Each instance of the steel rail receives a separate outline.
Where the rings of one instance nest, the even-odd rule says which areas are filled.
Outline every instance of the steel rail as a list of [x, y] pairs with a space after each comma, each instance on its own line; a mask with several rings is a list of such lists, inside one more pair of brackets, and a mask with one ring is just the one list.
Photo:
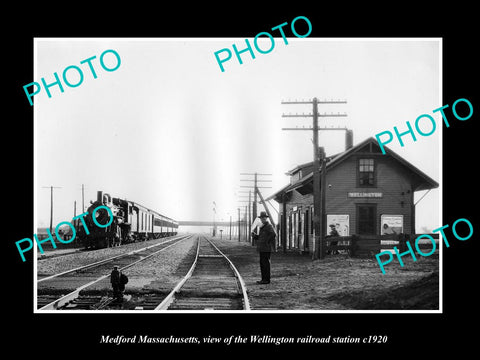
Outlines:
[[71, 273], [76, 272], [107, 263], [113, 260], [118, 258], [135, 254], [139, 252], [147, 250], [151, 248], [165, 244], [169, 242], [177, 240], [181, 241], [185, 239], [188, 235], [180, 235], [175, 238], [169, 239], [163, 242], [154, 244], [149, 246], [118, 255], [102, 260], [89, 264], [85, 265], [69, 270], [56, 274], [45, 277], [37, 280], [37, 284], [41, 282], [55, 278], [64, 275]]
[[[185, 283], [192, 275], [196, 267], [199, 256], [200, 240], [200, 236], [197, 245], [197, 252], [193, 263], [188, 272], [185, 276], [175, 287], [167, 296], [154, 310], [167, 310], [172, 303], [175, 299], [175, 294], [182, 288]], [[244, 310], [250, 310], [250, 305], [244, 281], [237, 269], [226, 255], [206, 237], [205, 238], [215, 249], [222, 257], [226, 259], [236, 278], [240, 286], [243, 298]]]
[[250, 305], [248, 297], [245, 283], [239, 272], [229, 258], [214, 244], [207, 238], [207, 241], [225, 258], [228, 262], [230, 267], [233, 271], [241, 287], [244, 305], [244, 310], [250, 310]]
[[[39, 309], [39, 311], [46, 310], [56, 310], [70, 301], [74, 299], [79, 296], [80, 291], [96, 283], [105, 279], [110, 276], [110, 274], [106, 274], [88, 283], [81, 286], [72, 292], [46, 305]], [[128, 268], [157, 254], [193, 236], [191, 235], [186, 235], [184, 238], [159, 250], [144, 257], [138, 260], [119, 269], [121, 271]], [[151, 248], [152, 246], [148, 247]]]
[[165, 298], [154, 310], [167, 310], [168, 308], [174, 300], [175, 299], [175, 295], [181, 288], [184, 284], [192, 275], [196, 267], [199, 255], [200, 243], [200, 236], [197, 240], [197, 248], [195, 258], [193, 263], [186, 275], [184, 277], [174, 288]]

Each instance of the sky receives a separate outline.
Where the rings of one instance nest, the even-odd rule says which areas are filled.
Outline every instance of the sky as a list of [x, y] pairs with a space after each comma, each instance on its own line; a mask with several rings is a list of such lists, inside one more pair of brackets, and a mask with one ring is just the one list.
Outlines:
[[[284, 105], [281, 100], [346, 99], [347, 104], [320, 105], [319, 113], [348, 113], [344, 118], [320, 118], [320, 126], [344, 126], [353, 130], [354, 145], [385, 130], [393, 131], [394, 126], [406, 130], [406, 120], [413, 124], [420, 114], [431, 114], [437, 121], [437, 131], [429, 137], [417, 136], [417, 142], [405, 137], [404, 148], [396, 140], [387, 146], [441, 184], [441, 116], [431, 112], [441, 106], [441, 39], [359, 39], [289, 38], [286, 46], [281, 38], [275, 38], [275, 48], [268, 54], [255, 53], [255, 60], [247, 52], [242, 55], [243, 65], [234, 58], [224, 64], [225, 72], [220, 71], [213, 52], [236, 45], [240, 49], [245, 47], [245, 38], [164, 39], [106, 39], [36, 38], [35, 42], [34, 81], [54, 82], [54, 71], [61, 77], [66, 66], [74, 65], [82, 68], [84, 80], [77, 88], [65, 86], [62, 94], [57, 85], [50, 88], [52, 97], [48, 98], [44, 89], [34, 97], [36, 227], [49, 226], [50, 216], [50, 185], [61, 187], [54, 190], [54, 224], [72, 219], [76, 200], [76, 215], [81, 212], [81, 187], [85, 185], [85, 207], [96, 198], [97, 190], [134, 201], [177, 220], [212, 220], [215, 201], [216, 219], [227, 221], [230, 215], [236, 216], [241, 188], [249, 177], [239, 173], [270, 173], [272, 189], [263, 189], [265, 198], [290, 182], [285, 172], [312, 159], [312, 133], [307, 131], [283, 131], [282, 127], [311, 126], [311, 118], [282, 118], [283, 113], [311, 113], [311, 105]], [[441, 226], [441, 188], [431, 191], [417, 206], [417, 231], [423, 228], [431, 230]], [[343, 151], [345, 146], [343, 131], [320, 132], [319, 141], [325, 148], [327, 156]], [[109, 49], [115, 50], [121, 58], [119, 69], [109, 72], [104, 70], [99, 63], [100, 54]], [[79, 62], [91, 57], [98, 78], [93, 78], [88, 66]], [[104, 56], [106, 67], [113, 67], [117, 63], [111, 53]], [[73, 84], [79, 80], [75, 71], [68, 71], [68, 78]], [[260, 47], [266, 49], [270, 44], [260, 42]], [[415, 195], [416, 201], [425, 193]]]

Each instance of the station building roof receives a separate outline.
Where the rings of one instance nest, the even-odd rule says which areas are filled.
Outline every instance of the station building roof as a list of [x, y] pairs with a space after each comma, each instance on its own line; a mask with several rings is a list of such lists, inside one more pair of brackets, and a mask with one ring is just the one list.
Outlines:
[[[383, 156], [389, 156], [401, 164], [408, 169], [417, 177], [419, 186], [412, 190], [419, 191], [437, 188], [440, 185], [434, 180], [419, 169], [386, 146], [384, 146], [387, 154]], [[344, 161], [367, 146], [375, 146], [378, 150], [380, 149], [375, 138], [371, 137], [340, 153], [331, 156], [327, 156], [326, 170], [331, 169]], [[297, 181], [287, 185], [266, 199], [267, 200], [273, 199], [278, 202], [281, 202], [281, 195], [298, 189], [300, 193], [305, 194], [313, 192], [313, 172], [308, 173], [310, 174], [304, 176]], [[311, 161], [297, 166], [291, 170], [286, 172], [287, 175], [292, 175], [303, 169], [309, 168], [313, 168], [313, 161]]]

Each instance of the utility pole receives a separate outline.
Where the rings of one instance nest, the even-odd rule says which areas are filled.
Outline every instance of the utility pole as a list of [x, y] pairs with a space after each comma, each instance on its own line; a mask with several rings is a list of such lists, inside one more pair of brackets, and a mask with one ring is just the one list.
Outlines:
[[318, 104], [345, 104], [347, 101], [335, 100], [330, 100], [320, 101], [316, 98], [310, 101], [282, 101], [281, 104], [313, 104], [312, 114], [283, 114], [282, 117], [313, 117], [313, 123], [311, 128], [282, 128], [282, 130], [306, 130], [313, 131], [313, 155], [314, 159], [313, 176], [314, 200], [314, 214], [313, 219], [315, 236], [314, 239], [314, 251], [311, 259], [322, 259], [324, 256], [324, 244], [325, 232], [324, 228], [325, 222], [325, 192], [326, 160], [324, 148], [319, 148], [318, 130], [346, 130], [346, 128], [319, 128], [318, 121], [318, 117], [335, 117], [348, 116], [345, 114], [318, 114]]
[[252, 216], [254, 220], [257, 216], [257, 193], [256, 189], [261, 188], [270, 188], [272, 187], [258, 186], [259, 181], [260, 182], [271, 182], [271, 180], [259, 179], [258, 180], [258, 176], [272, 176], [272, 174], [259, 173], [255, 172], [256, 173], [240, 173], [240, 175], [254, 176], [253, 180], [251, 179], [242, 179], [239, 181], [252, 181], [254, 182], [253, 186], [241, 186], [239, 187], [246, 188], [253, 188], [254, 190], [254, 197], [252, 207], [253, 211]]
[[318, 149], [320, 155], [318, 156], [321, 168], [320, 173], [320, 179], [317, 179], [317, 185], [316, 189], [320, 188], [320, 211], [319, 232], [320, 236], [318, 241], [316, 236], [315, 240], [320, 244], [316, 249], [316, 253], [315, 258], [323, 258], [325, 254], [324, 243], [326, 228], [326, 164], [326, 154], [323, 146]]
[[251, 231], [252, 231], [251, 227], [252, 223], [251, 210], [251, 191], [249, 191], [248, 211], [247, 221], [248, 223], [248, 240], [250, 243], [252, 239], [251, 236]]
[[[253, 189], [253, 196], [252, 209], [251, 218], [249, 218], [250, 223], [250, 227], [253, 222], [257, 217], [257, 202], [258, 204], [257, 196], [259, 188], [272, 188], [269, 186], [259, 186], [258, 183], [263, 182], [272, 182], [268, 179], [259, 179], [258, 176], [272, 176], [272, 174], [259, 173], [255, 172], [256, 173], [240, 173], [240, 175], [247, 176], [253, 176], [253, 179], [240, 179], [240, 181], [246, 181], [253, 182], [253, 185], [243, 186], [239, 187], [244, 188]], [[251, 189], [249, 192], [249, 205], [251, 201], [250, 194]], [[255, 243], [252, 238], [251, 242], [253, 247]], [[251, 239], [251, 228], [249, 234], [249, 239]]]
[[48, 186], [50, 187], [45, 186], [41, 188], [50, 188], [51, 194], [51, 200], [50, 223], [50, 233], [52, 232], [53, 224], [53, 189], [56, 188], [60, 188], [62, 187]]
[[250, 189], [248, 192], [248, 197], [245, 195], [240, 195], [239, 198], [239, 202], [242, 203], [247, 203], [247, 205], [245, 205], [245, 214], [244, 218], [245, 224], [245, 233], [246, 241], [251, 242], [251, 222], [253, 221], [251, 215], [251, 204], [252, 206], [251, 199], [252, 192]]
[[248, 242], [248, 236], [249, 238], [248, 231], [248, 223], [247, 225], [248, 217], [247, 208], [248, 208], [246, 204], [245, 209], [244, 217], [245, 221], [245, 242]]
[[266, 211], [272, 225], [275, 229], [275, 223], [272, 216], [262, 195], [260, 191], [257, 188], [257, 193], [260, 198], [260, 200]]
[[287, 225], [287, 214], [286, 199], [286, 195], [284, 192], [282, 195], [282, 212], [280, 228], [280, 234], [283, 251], [285, 253], [286, 253], [287, 247], [287, 233], [286, 229]]
[[254, 175], [254, 202], [252, 207], [254, 219], [255, 218], [257, 217], [257, 195], [258, 177], [257, 179], [258, 175], [256, 172]]
[[240, 231], [241, 227], [240, 218], [240, 208], [237, 208], [238, 212], [238, 240], [240, 243], [240, 237], [241, 233]]
[[214, 200], [213, 202], [213, 206], [214, 204], [213, 211], [213, 225], [212, 236], [215, 237], [216, 233], [216, 225], [215, 220], [216, 208], [216, 204]]
[[[261, 202], [265, 209], [272, 225], [275, 230], [276, 228], [275, 221], [274, 221], [272, 216], [266, 203], [261, 193], [257, 188], [256, 190]], [[277, 243], [275, 243], [275, 251], [277, 248]]]
[[[239, 229], [243, 229], [239, 232], [238, 237], [239, 235], [239, 242], [240, 240], [242, 235], [245, 235], [245, 241], [248, 241], [248, 232], [246, 229], [247, 224], [247, 220], [248, 198], [245, 194], [240, 194], [238, 197], [238, 205], [239, 209], [243, 210], [243, 212], [240, 216], [240, 211], [238, 216], [239, 222]], [[243, 234], [243, 231], [245, 231], [245, 234]]]
[[84, 200], [84, 184], [82, 184], [82, 213], [86, 212], [85, 211]]
[[231, 240], [232, 232], [232, 216], [230, 215], [229, 230], [229, 240]]

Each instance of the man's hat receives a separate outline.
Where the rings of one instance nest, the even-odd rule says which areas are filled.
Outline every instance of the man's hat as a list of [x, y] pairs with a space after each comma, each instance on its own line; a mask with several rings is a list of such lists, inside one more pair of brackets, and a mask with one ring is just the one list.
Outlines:
[[259, 218], [268, 218], [268, 216], [266, 212], [265, 211], [261, 211], [263, 212], [260, 212]]

